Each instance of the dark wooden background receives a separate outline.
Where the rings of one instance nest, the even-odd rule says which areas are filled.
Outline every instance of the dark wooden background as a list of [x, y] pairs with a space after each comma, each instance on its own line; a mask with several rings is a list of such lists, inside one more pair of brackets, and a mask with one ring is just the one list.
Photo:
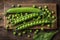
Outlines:
[[[17, 5], [16, 4], [16, 3], [20, 4], [24, 4], [25, 3], [27, 4], [32, 3], [30, 4], [35, 3], [56, 3], [57, 5], [57, 17], [58, 15], [57, 20], [58, 20], [57, 23], [58, 23], [57, 26], [59, 27], [58, 30], [60, 27], [60, 0], [0, 0], [0, 14], [3, 14], [4, 12], [5, 8], [8, 8], [6, 6], [10, 4], [8, 3], [13, 4]], [[22, 40], [17, 37], [13, 35], [12, 34], [9, 30], [8, 32], [6, 29], [5, 30], [3, 26], [0, 26], [0, 40]], [[60, 32], [58, 32], [56, 36], [55, 34], [55, 38], [54, 36], [53, 40], [60, 40]], [[0, 24], [2, 23], [4, 22], [0, 22]], [[5, 15], [1, 15], [3, 16]], [[9, 7], [10, 7], [10, 6], [9, 5]], [[4, 21], [4, 20], [3, 19], [3, 21]]]

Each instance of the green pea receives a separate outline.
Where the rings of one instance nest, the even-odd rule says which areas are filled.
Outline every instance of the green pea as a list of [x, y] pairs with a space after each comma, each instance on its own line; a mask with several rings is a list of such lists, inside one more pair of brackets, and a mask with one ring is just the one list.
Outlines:
[[46, 9], [43, 8], [42, 10], [44, 11]]
[[6, 25], [6, 29], [10, 28], [9, 27], [9, 25]]
[[28, 39], [29, 38], [32, 36], [28, 35]]
[[38, 22], [41, 24], [41, 21]]
[[25, 13], [26, 16], [28, 13]]
[[29, 26], [31, 24], [26, 24]]
[[21, 7], [20, 3], [19, 5], [18, 3], [17, 7]]
[[46, 12], [43, 13], [46, 14]]
[[33, 5], [34, 8], [37, 6]]
[[52, 20], [52, 24], [53, 23], [57, 20]]
[[37, 20], [40, 19], [40, 16], [38, 16]]
[[43, 23], [46, 21], [42, 20], [42, 24]]
[[16, 32], [13, 32], [14, 35], [16, 35]]
[[17, 17], [17, 14], [15, 14], [15, 17]]
[[21, 33], [18, 33], [18, 36], [21, 36]]
[[49, 13], [49, 10], [47, 10], [47, 13]]
[[55, 17], [56, 16], [52, 16], [53, 20]]
[[18, 30], [20, 29], [19, 27]]
[[42, 7], [37, 7], [40, 9], [42, 9]]
[[48, 11], [47, 7], [45, 10], [46, 11]]
[[54, 13], [54, 11], [51, 12]]
[[50, 17], [50, 15], [47, 16]]
[[44, 8], [48, 8], [49, 7], [45, 5]]
[[50, 24], [46, 25], [49, 27], [50, 27]]
[[23, 34], [27, 33], [25, 32], [27, 31], [23, 31]]
[[42, 28], [41, 26], [41, 30], [44, 30], [43, 26]]
[[29, 31], [32, 32], [32, 30]]
[[45, 20], [45, 24], [46, 23], [49, 21]]
[[12, 8], [16, 6], [14, 5], [12, 5]]

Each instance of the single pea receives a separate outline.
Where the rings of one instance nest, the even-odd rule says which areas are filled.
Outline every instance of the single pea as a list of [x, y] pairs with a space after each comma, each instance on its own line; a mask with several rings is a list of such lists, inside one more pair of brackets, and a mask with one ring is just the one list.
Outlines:
[[47, 16], [50, 17], [50, 15]]
[[21, 33], [18, 33], [18, 36], [21, 36]]
[[46, 23], [49, 21], [45, 20], [45, 24]]
[[19, 27], [18, 30], [20, 29]]
[[40, 31], [38, 29], [35, 31]]
[[33, 38], [34, 39], [38, 37], [38, 35], [34, 35]]
[[18, 16], [17, 18], [19, 18]]
[[27, 17], [30, 18], [30, 16]]
[[14, 5], [11, 6], [12, 8], [16, 6]]
[[29, 26], [31, 24], [28, 23], [27, 25]]
[[30, 38], [32, 36], [29, 35], [26, 37]]
[[40, 22], [36, 21], [36, 25], [37, 24]]
[[47, 7], [45, 10], [46, 11], [48, 11]]
[[52, 20], [52, 24], [53, 23], [57, 20]]
[[38, 16], [37, 20], [40, 19], [40, 16]]
[[41, 30], [44, 30], [43, 26], [42, 28], [41, 26]]
[[42, 8], [43, 11], [46, 9]]
[[14, 35], [16, 35], [16, 32], [13, 32]]
[[49, 15], [51, 15], [51, 12], [49, 12]]
[[52, 15], [54, 12], [55, 11], [52, 11]]
[[25, 26], [26, 25], [21, 26], [24, 28]]
[[17, 30], [22, 29], [22, 27], [21, 27]]
[[43, 13], [46, 14], [46, 12]]
[[48, 8], [47, 4], [46, 6], [45, 4], [44, 8]]
[[23, 34], [27, 33], [25, 32], [27, 31], [23, 31]]
[[47, 10], [47, 13], [49, 13], [49, 10]]
[[53, 20], [55, 17], [56, 16], [52, 16]]
[[8, 21], [10, 18], [11, 17], [7, 17]]
[[50, 27], [50, 24], [46, 25], [49, 27]]
[[19, 5], [18, 3], [17, 7], [21, 7], [20, 3]]
[[34, 8], [37, 6], [33, 5]]
[[6, 25], [6, 29], [10, 28], [9, 27], [9, 25]]
[[42, 20], [42, 24], [43, 23], [46, 21]]
[[26, 16], [28, 13], [25, 13]]
[[32, 32], [32, 30], [29, 31]]
[[41, 21], [39, 21], [39, 24], [41, 24]]
[[42, 9], [42, 7], [37, 7], [40, 9]]

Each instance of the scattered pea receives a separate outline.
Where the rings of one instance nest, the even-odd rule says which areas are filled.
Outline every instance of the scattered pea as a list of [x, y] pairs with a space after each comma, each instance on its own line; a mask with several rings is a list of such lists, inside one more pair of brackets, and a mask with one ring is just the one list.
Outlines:
[[43, 7], [38, 7], [40, 9]]
[[42, 28], [41, 26], [41, 30], [44, 30], [43, 26]]
[[34, 8], [37, 6], [33, 5]]
[[23, 34], [27, 33], [25, 32], [27, 31], [23, 31]]
[[15, 7], [15, 5], [12, 5], [12, 7]]
[[32, 30], [29, 31], [32, 32]]
[[18, 36], [21, 36], [21, 33], [18, 33]]
[[28, 35], [28, 39], [29, 38], [32, 36]]
[[46, 25], [49, 27], [50, 27], [50, 24]]
[[55, 17], [56, 16], [52, 16], [53, 20]]
[[16, 35], [16, 32], [13, 32], [14, 35]]
[[18, 3], [17, 7], [21, 7], [20, 3], [19, 5]]
[[48, 8], [49, 7], [45, 5], [44, 8]]
[[54, 13], [54, 11], [51, 12]]

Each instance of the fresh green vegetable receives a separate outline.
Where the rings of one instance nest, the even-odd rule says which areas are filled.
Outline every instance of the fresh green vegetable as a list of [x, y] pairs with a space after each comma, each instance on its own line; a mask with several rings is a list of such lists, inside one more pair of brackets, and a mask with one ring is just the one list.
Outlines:
[[11, 9], [7, 10], [7, 13], [17, 13], [28, 12], [40, 12], [40, 10], [36, 8], [30, 7], [21, 7], [19, 8], [9, 8]]
[[[42, 20], [36, 20], [38, 21], [29, 22], [25, 24], [23, 24], [19, 26], [16, 27], [17, 30], [19, 30], [25, 29], [35, 25], [42, 24], [41, 21]], [[44, 23], [52, 23], [46, 19], [44, 19], [48, 21]], [[25, 26], [28, 25], [29, 24], [29, 26]], [[34, 23], [36, 24], [33, 24]], [[20, 29], [18, 29], [18, 28], [19, 28]]]

